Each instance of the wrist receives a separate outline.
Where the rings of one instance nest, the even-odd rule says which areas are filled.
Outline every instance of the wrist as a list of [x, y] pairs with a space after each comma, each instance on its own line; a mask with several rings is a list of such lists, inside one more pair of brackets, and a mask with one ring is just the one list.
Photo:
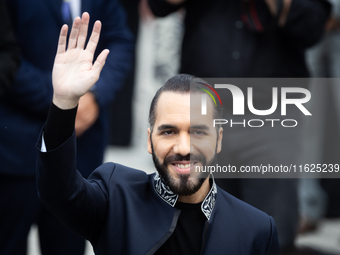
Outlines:
[[77, 107], [77, 106], [79, 102], [79, 98], [76, 98], [72, 99], [59, 96], [58, 96], [54, 94], [53, 97], [52, 101], [54, 105], [63, 110], [73, 109], [73, 108]]

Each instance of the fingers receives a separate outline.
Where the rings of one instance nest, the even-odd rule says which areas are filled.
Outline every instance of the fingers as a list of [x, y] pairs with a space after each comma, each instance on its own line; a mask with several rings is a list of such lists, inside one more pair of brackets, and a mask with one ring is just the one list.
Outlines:
[[77, 44], [77, 48], [84, 49], [86, 39], [87, 35], [88, 26], [89, 22], [89, 18], [90, 18], [88, 13], [86, 12], [84, 12], [82, 16], [80, 29]]
[[[82, 18], [78, 17], [76, 17], [73, 23], [72, 28], [69, 39], [68, 45], [68, 49], [73, 49], [77, 47], [77, 48], [84, 49], [87, 35], [89, 20], [90, 18], [88, 13], [84, 12], [82, 16]], [[88, 49], [93, 55], [96, 48], [99, 38], [101, 28], [101, 24], [100, 21], [96, 21], [93, 28], [92, 34], [86, 49]], [[65, 39], [65, 45], [66, 43], [66, 37]], [[66, 31], [66, 36], [67, 34], [67, 29]]]
[[110, 50], [107, 49], [103, 50], [97, 58], [93, 66], [93, 69], [96, 74], [98, 74], [98, 78], [101, 71], [104, 66], [106, 59], [109, 53], [109, 51]]
[[72, 28], [69, 39], [68, 45], [68, 49], [73, 49], [75, 48], [77, 44], [77, 40], [80, 29], [81, 21], [82, 20], [78, 17], [76, 17], [73, 23]]
[[99, 40], [101, 28], [101, 23], [100, 21], [96, 21], [93, 27], [93, 32], [92, 30], [91, 36], [87, 45], [86, 50], [90, 51], [93, 55], [95, 51]]
[[66, 46], [66, 41], [68, 29], [68, 26], [67, 25], [63, 25], [61, 29], [59, 39], [58, 41], [57, 54], [61, 54], [61, 53], [65, 52]]

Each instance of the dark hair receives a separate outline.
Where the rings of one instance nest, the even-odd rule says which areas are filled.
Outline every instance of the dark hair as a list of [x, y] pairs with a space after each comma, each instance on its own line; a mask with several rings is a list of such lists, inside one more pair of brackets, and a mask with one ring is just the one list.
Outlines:
[[[181, 94], [186, 94], [192, 92], [199, 93], [203, 93], [200, 88], [203, 87], [201, 83], [209, 84], [205, 81], [197, 77], [191, 75], [185, 74], [179, 74], [169, 79], [160, 89], [158, 89], [151, 103], [149, 113], [149, 123], [151, 131], [152, 132], [155, 123], [156, 113], [156, 108], [158, 100], [160, 96], [163, 92], [173, 92]], [[214, 107], [214, 114], [215, 118], [221, 118], [222, 114], [222, 107], [218, 105]]]

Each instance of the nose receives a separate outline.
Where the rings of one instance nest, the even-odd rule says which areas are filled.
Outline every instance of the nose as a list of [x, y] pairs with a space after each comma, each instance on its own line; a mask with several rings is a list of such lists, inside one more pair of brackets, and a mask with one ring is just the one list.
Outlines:
[[191, 150], [190, 138], [190, 134], [186, 133], [185, 134], [181, 134], [177, 137], [176, 142], [173, 148], [173, 150], [175, 154], [179, 154], [183, 156], [185, 156], [193, 152]]

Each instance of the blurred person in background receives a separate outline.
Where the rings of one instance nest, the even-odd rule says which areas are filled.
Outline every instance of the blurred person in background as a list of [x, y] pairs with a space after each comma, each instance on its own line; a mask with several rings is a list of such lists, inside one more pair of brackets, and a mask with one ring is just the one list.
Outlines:
[[[124, 83], [120, 90], [117, 92], [117, 96], [110, 107], [110, 129], [109, 144], [117, 146], [130, 146], [131, 142], [132, 122], [132, 101], [134, 88], [135, 84], [136, 56], [136, 41], [138, 37], [139, 23], [140, 18], [139, 11], [139, 7], [142, 1], [138, 0], [121, 0], [121, 3], [125, 10], [127, 15], [127, 23], [130, 29], [134, 36], [134, 47], [132, 51], [132, 57], [131, 68], [125, 78]], [[117, 125], [117, 120], [119, 120], [120, 125]]]
[[[0, 0], [0, 66], [0, 101], [2, 101], [6, 96], [7, 91], [10, 89], [13, 84], [15, 77], [15, 75], [20, 63], [20, 49], [16, 41], [9, 18], [5, 0]], [[6, 193], [7, 178], [0, 173], [0, 204], [1, 208], [0, 213], [0, 218], [5, 221], [7, 216], [6, 211], [6, 205], [9, 201], [9, 195], [10, 194]], [[0, 247], [6, 245], [6, 236], [9, 234], [2, 224], [2, 226], [0, 229]], [[0, 120], [0, 133], [4, 133], [7, 127], [1, 115]], [[0, 143], [2, 143], [1, 139]]]
[[91, 14], [90, 29], [96, 20], [101, 19], [103, 26], [101, 38], [96, 55], [105, 48], [110, 50], [106, 65], [93, 89], [81, 98], [75, 124], [78, 146], [78, 152], [77, 165], [83, 176], [87, 177], [94, 169], [102, 163], [104, 149], [108, 139], [108, 115], [109, 105], [114, 101], [116, 93], [122, 84], [126, 74], [131, 65], [133, 42], [132, 35], [127, 27], [125, 13], [118, 0], [103, 0], [95, 1], [87, 0], [57, 1], [53, 0], [39, 1], [10, 0], [6, 2], [17, 40], [21, 48], [21, 65], [17, 73], [14, 85], [0, 101], [1, 130], [0, 134], [1, 190], [1, 238], [0, 254], [4, 255], [13, 254], [17, 255], [26, 254], [27, 238], [31, 225], [36, 222], [39, 230], [40, 244], [42, 254], [52, 255], [57, 254], [84, 254], [85, 241], [68, 230], [39, 202], [35, 179], [35, 162], [36, 158], [35, 143], [48, 113], [52, 97], [52, 70], [60, 29], [64, 23], [70, 25], [75, 17], [86, 11]]
[[[156, 16], [163, 17], [182, 8], [186, 8], [185, 29], [182, 47], [180, 73], [186, 73], [205, 78], [213, 77], [260, 78], [308, 77], [309, 75], [305, 59], [305, 50], [316, 43], [323, 36], [324, 28], [330, 12], [330, 4], [325, 0], [265, 0], [259, 1], [251, 0], [247, 1], [235, 0], [228, 1], [220, 0], [209, 1], [199, 0], [194, 1], [184, 0], [149, 0], [150, 8]], [[297, 191], [298, 179], [220, 179], [216, 181], [221, 187], [250, 204], [273, 216], [277, 224], [279, 234], [280, 244], [284, 254], [294, 253], [294, 241], [298, 225], [298, 196]], [[223, 142], [223, 148], [228, 152], [218, 156], [218, 160], [223, 165], [258, 165], [266, 160], [273, 165], [298, 162], [301, 145], [300, 128], [281, 130], [266, 128], [248, 129], [243, 128], [231, 128], [225, 131]], [[271, 97], [262, 95], [271, 95], [271, 86], [266, 90], [262, 90], [263, 94], [254, 95], [253, 103], [261, 109], [267, 109], [271, 104]], [[301, 117], [298, 112], [292, 112], [290, 117], [300, 121]], [[226, 111], [223, 119], [230, 119], [232, 112]], [[246, 112], [243, 119], [249, 119], [252, 115]]]
[[[303, 157], [303, 161], [312, 161], [323, 164], [339, 164], [338, 152], [340, 148], [338, 144], [340, 137], [339, 128], [340, 130], [340, 88], [339, 79], [327, 79], [325, 86], [321, 86], [313, 82], [310, 89], [313, 94], [317, 95], [309, 107], [313, 112], [314, 117], [307, 122], [304, 131], [305, 146]], [[340, 217], [340, 207], [338, 202], [340, 198], [339, 179], [302, 179], [300, 183], [299, 191], [301, 203], [300, 208], [301, 219], [299, 232], [304, 233], [315, 230], [319, 221], [325, 217]], [[307, 51], [307, 61], [312, 77], [319, 78], [340, 78], [340, 0], [330, 0], [332, 7], [331, 16], [326, 25], [326, 32], [322, 40], [316, 45]]]
[[20, 50], [18, 45], [15, 39], [7, 12], [6, 4], [5, 0], [0, 0], [0, 35], [1, 33], [0, 42], [0, 96], [4, 95], [7, 90], [11, 87], [14, 80], [16, 71], [19, 66], [20, 60]]

